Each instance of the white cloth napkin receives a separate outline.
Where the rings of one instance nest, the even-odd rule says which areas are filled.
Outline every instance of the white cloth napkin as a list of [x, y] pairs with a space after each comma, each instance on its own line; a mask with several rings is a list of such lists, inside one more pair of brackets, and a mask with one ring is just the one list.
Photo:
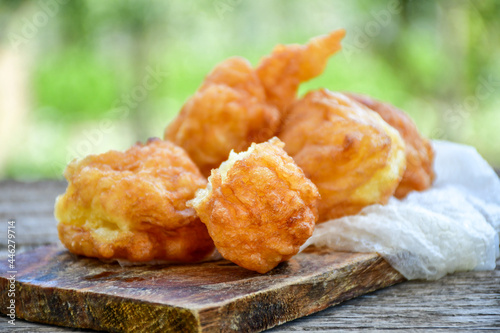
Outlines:
[[338, 251], [361, 252], [378, 252], [397, 270], [408, 279], [438, 279], [446, 274], [458, 271], [495, 269], [495, 262], [499, 255], [500, 211], [500, 180], [493, 170], [474, 148], [459, 144], [443, 141], [434, 141], [433, 146], [436, 152], [435, 167], [437, 178], [431, 189], [421, 192], [413, 192], [401, 201], [393, 197], [387, 205], [374, 205], [366, 207], [357, 215], [331, 220], [317, 226], [313, 235], [303, 247], [313, 244], [320, 246], [328, 246]]

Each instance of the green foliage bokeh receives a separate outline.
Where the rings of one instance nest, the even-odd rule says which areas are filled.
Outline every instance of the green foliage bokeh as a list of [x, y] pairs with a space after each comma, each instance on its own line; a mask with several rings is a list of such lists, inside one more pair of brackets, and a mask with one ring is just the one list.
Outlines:
[[[343, 26], [347, 31], [343, 51], [333, 57], [323, 76], [301, 85], [300, 94], [310, 89], [324, 87], [334, 90], [366, 93], [401, 107], [413, 117], [421, 131], [432, 138], [447, 139], [474, 145], [492, 165], [500, 166], [500, 145], [496, 127], [500, 124], [500, 22], [500, 4], [494, 1], [350, 1], [255, 1], [219, 0], [198, 2], [176, 0], [167, 2], [105, 1], [94, 0], [61, 2], [52, 0], [58, 11], [16, 52], [23, 52], [29, 66], [29, 85], [26, 89], [30, 103], [28, 115], [23, 117], [24, 127], [29, 129], [0, 165], [0, 176], [10, 178], [59, 178], [66, 163], [87, 153], [98, 153], [110, 149], [125, 149], [137, 140], [143, 141], [151, 136], [162, 136], [163, 128], [176, 114], [184, 102], [196, 89], [213, 66], [229, 56], [239, 55], [248, 58], [254, 65], [278, 43], [303, 43], [312, 37]], [[23, 28], [36, 14], [44, 11], [39, 2], [21, 1], [4, 1], [0, 6], [0, 50], [11, 48], [9, 36], [22, 34]], [[162, 71], [165, 75], [156, 87], [131, 103], [125, 101], [132, 93], [139, 95], [144, 79], [153, 71]], [[486, 97], [477, 99], [477, 89], [488, 80], [495, 82]], [[112, 128], [97, 135], [92, 131], [109, 120]], [[112, 111], [125, 107], [127, 111], [121, 113]], [[472, 107], [468, 104], [471, 100], [478, 103]], [[392, 5], [398, 11], [391, 12]]]

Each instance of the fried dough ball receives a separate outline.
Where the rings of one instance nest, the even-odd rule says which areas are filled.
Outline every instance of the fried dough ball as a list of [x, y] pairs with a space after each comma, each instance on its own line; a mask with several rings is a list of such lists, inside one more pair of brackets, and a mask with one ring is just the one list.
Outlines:
[[184, 148], [205, 176], [210, 175], [210, 170], [219, 166], [228, 157], [230, 150], [241, 151], [249, 147], [252, 142], [259, 142], [266, 141], [274, 135], [280, 123], [280, 113], [275, 107], [267, 103], [264, 90], [250, 63], [245, 58], [234, 57], [226, 60], [217, 66], [207, 77], [199, 89], [185, 104], [177, 117], [165, 130], [164, 138], [170, 140]]
[[368, 96], [351, 93], [346, 93], [346, 95], [376, 112], [390, 125], [396, 129], [404, 140], [406, 145], [406, 170], [400, 183], [396, 190], [395, 195], [398, 198], [403, 198], [412, 190], [422, 191], [430, 187], [435, 177], [433, 169], [434, 152], [429, 140], [421, 136], [413, 120], [403, 111], [391, 105], [391, 104], [378, 101]]
[[268, 101], [277, 106], [282, 113], [285, 113], [288, 107], [296, 98], [296, 93], [301, 82], [307, 81], [319, 75], [324, 71], [329, 57], [340, 50], [341, 46], [340, 42], [345, 35], [345, 30], [339, 29], [327, 35], [319, 36], [312, 39], [305, 45], [277, 45], [269, 56], [264, 57], [261, 61], [256, 70], [259, 77], [264, 87]]
[[356, 214], [365, 206], [378, 203], [385, 204], [393, 194], [402, 177], [405, 167], [404, 143], [397, 131], [383, 121], [379, 115], [342, 94], [323, 89], [310, 92], [292, 106], [278, 136], [286, 143], [285, 149], [303, 170], [306, 176], [317, 186], [321, 196], [319, 207], [319, 222], [344, 216]]
[[103, 259], [125, 259], [131, 261], [143, 261], [160, 260], [190, 262], [201, 260], [214, 251], [214, 246], [203, 223], [198, 219], [194, 210], [186, 206], [186, 202], [194, 197], [195, 191], [206, 186], [206, 181], [194, 164], [183, 150], [172, 143], [151, 138], [146, 144], [136, 144], [125, 152], [111, 151], [98, 155], [91, 155], [79, 161], [72, 161], [64, 171], [68, 186], [65, 193], [57, 198], [55, 207], [59, 236], [63, 244], [73, 253]]
[[283, 149], [284, 144], [278, 138], [273, 138], [267, 142], [259, 144], [252, 144], [248, 150], [238, 154], [231, 152], [228, 160], [222, 163], [219, 168], [213, 170], [207, 188], [198, 191], [195, 198], [187, 204], [194, 208], [207, 228], [218, 250], [223, 257], [245, 268], [262, 273], [267, 272], [283, 261], [287, 260], [297, 253], [301, 245], [311, 236], [318, 216], [317, 211], [318, 191], [312, 182], [305, 177], [303, 172]]

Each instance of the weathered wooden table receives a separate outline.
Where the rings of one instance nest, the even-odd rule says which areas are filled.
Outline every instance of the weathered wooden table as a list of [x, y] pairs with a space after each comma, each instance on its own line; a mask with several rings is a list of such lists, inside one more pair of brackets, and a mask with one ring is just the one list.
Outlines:
[[[409, 281], [359, 297], [310, 316], [296, 320], [274, 328], [270, 332], [314, 331], [320, 333], [334, 330], [349, 331], [397, 330], [412, 331], [500, 331], [500, 270], [498, 265], [496, 271], [458, 273], [443, 278], [435, 282]], [[54, 198], [65, 190], [65, 182], [51, 181], [28, 183], [5, 181], [0, 183], [0, 220], [3, 226], [0, 231], [0, 254], [3, 259], [6, 254], [6, 224], [9, 218], [16, 218], [16, 229], [17, 255], [26, 250], [45, 244], [57, 243], [56, 222], [53, 216]], [[0, 332], [87, 332], [89, 331], [32, 323], [17, 318], [14, 327], [7, 323], [8, 318], [3, 315], [0, 318]]]

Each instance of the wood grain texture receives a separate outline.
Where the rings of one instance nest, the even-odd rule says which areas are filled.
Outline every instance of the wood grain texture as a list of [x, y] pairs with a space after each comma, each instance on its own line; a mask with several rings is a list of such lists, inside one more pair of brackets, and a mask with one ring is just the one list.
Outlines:
[[[306, 331], [325, 332], [336, 330], [345, 331], [368, 332], [375, 330], [383, 332], [395, 331], [442, 332], [471, 331], [476, 332], [489, 331], [500, 331], [500, 273], [498, 264], [496, 271], [458, 273], [443, 278], [435, 282], [409, 281], [350, 300], [307, 317], [301, 318], [271, 329], [270, 332], [302, 332]], [[50, 181], [27, 183], [5, 181], [0, 183], [0, 217], [5, 223], [7, 219], [12, 217], [16, 219], [20, 237], [17, 244], [19, 253], [39, 245], [57, 242], [56, 225], [52, 212], [55, 196], [63, 192], [66, 185], [61, 181]], [[61, 327], [29, 322], [17, 318], [15, 328], [7, 324], [8, 317], [0, 316], [0, 332], [89, 332], [93, 330]], [[0, 248], [5, 254], [5, 226], [0, 231]]]
[[350, 332], [366, 332], [374, 330], [388, 332], [400, 331], [425, 332], [448, 332], [467, 331], [472, 332], [493, 331], [500, 332], [500, 272], [499, 267], [500, 261], [497, 261], [497, 269], [493, 271], [455, 273], [433, 282], [423, 281], [410, 281], [365, 295], [325, 310], [309, 317], [298, 319], [268, 331], [276, 333], [298, 331], [331, 332], [336, 330]]
[[[296, 256], [266, 274], [259, 274], [245, 269], [225, 260], [198, 264], [182, 265], [121, 267], [117, 264], [106, 264], [98, 260], [76, 256], [57, 246], [46, 246], [19, 255], [16, 261], [16, 312], [18, 317], [34, 321], [65, 326], [96, 329], [114, 332], [257, 332], [296, 318], [307, 315], [356, 296], [403, 281], [403, 277], [377, 254], [346, 253], [330, 252], [325, 250], [307, 251]], [[5, 312], [10, 299], [7, 295], [9, 270], [7, 263], [0, 263], [0, 305], [0, 311]]]
[[[56, 226], [57, 223], [53, 214], [55, 200], [56, 196], [63, 193], [66, 187], [66, 182], [59, 181], [24, 182], [4, 181], [0, 183], [0, 220], [3, 226], [6, 224], [7, 220], [12, 218], [16, 220], [16, 227], [18, 231], [16, 235], [16, 241], [19, 246], [21, 251], [41, 245], [59, 242]], [[0, 255], [6, 255], [6, 239], [7, 227], [0, 227]]]

